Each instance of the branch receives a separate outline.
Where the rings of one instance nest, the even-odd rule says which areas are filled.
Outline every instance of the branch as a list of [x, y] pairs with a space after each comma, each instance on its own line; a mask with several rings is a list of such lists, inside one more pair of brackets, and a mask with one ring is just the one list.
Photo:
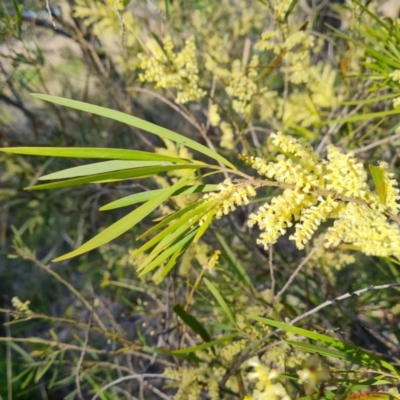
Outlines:
[[293, 325], [297, 322], [311, 315], [316, 313], [322, 309], [335, 303], [339, 301], [342, 301], [351, 297], [358, 296], [365, 293], [370, 291], [381, 290], [400, 286], [400, 283], [390, 283], [392, 284], [376, 285], [378, 286], [370, 285], [369, 287], [352, 292], [348, 292], [340, 296], [330, 300], [328, 300], [316, 307], [300, 315], [289, 322], [289, 324]]

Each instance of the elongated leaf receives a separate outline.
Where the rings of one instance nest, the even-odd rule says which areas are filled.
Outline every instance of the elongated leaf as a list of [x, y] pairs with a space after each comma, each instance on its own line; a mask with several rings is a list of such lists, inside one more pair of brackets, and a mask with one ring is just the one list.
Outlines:
[[394, 366], [387, 362], [356, 347], [334, 339], [328, 336], [324, 335], [301, 328], [296, 327], [292, 325], [256, 316], [251, 317], [251, 318], [260, 322], [283, 330], [289, 332], [314, 340], [321, 343], [324, 343], [334, 348], [347, 353], [351, 356], [353, 361], [361, 365], [371, 366], [375, 367], [380, 366], [389, 370], [393, 373], [398, 376], [399, 373]]
[[133, 116], [114, 110], [69, 99], [42, 94], [33, 94], [34, 97], [57, 104], [108, 118], [130, 125], [161, 137], [183, 145], [199, 152], [235, 170], [236, 170], [236, 167], [223, 157], [214, 151], [202, 145], [195, 141], [167, 129], [156, 125]]
[[382, 168], [378, 166], [374, 166], [370, 164], [369, 165], [369, 169], [373, 179], [381, 204], [386, 205], [387, 197], [387, 190], [384, 179], [384, 172]]
[[102, 173], [145, 167], [159, 166], [163, 166], [170, 165], [170, 163], [162, 161], [140, 161], [118, 160], [111, 160], [113, 161], [108, 161], [79, 166], [63, 170], [40, 177], [39, 180], [52, 180], [73, 178], [91, 175], [96, 175]]
[[197, 318], [185, 311], [183, 307], [178, 303], [173, 307], [173, 311], [181, 318], [184, 323], [192, 329], [195, 333], [199, 334], [202, 339], [206, 342], [210, 342], [211, 341], [211, 337], [210, 335], [203, 325]]
[[35, 383], [38, 383], [40, 380], [54, 363], [55, 362], [58, 355], [58, 352], [54, 352], [48, 359], [48, 360], [47, 364], [46, 364], [40, 368], [37, 369], [35, 377]]
[[400, 93], [390, 93], [392, 94], [387, 94], [380, 96], [373, 97], [365, 99], [353, 101], [345, 101], [340, 104], [344, 105], [358, 105], [375, 104], [381, 101], [394, 98], [400, 96]]
[[185, 215], [190, 211], [200, 206], [200, 203], [205, 203], [205, 201], [204, 200], [200, 200], [182, 209], [172, 213], [162, 218], [162, 220], [154, 226], [150, 228], [142, 234], [140, 236], [137, 240], [144, 238], [159, 230], [163, 227], [167, 225], [172, 221], [177, 219], [184, 215]]
[[[182, 246], [175, 247], [174, 243], [192, 232], [198, 233], [199, 229], [197, 223], [202, 217], [212, 207], [207, 203], [204, 204], [185, 214], [179, 219], [175, 221], [167, 228], [158, 234], [139, 249], [131, 256], [133, 258], [142, 253], [149, 248], [153, 247], [157, 243], [148, 256], [141, 262], [140, 270], [149, 268], [148, 265], [155, 263], [159, 265], [160, 256], [161, 252], [164, 252], [163, 260], [165, 258], [165, 254], [171, 255], [171, 249], [174, 249], [176, 254], [172, 256], [176, 258], [180, 256], [182, 249], [188, 247], [193, 240], [181, 242]], [[168, 263], [163, 273], [168, 270], [170, 263]]]
[[188, 221], [183, 225], [178, 226], [178, 229], [170, 229], [173, 227], [169, 227], [158, 235], [157, 236], [161, 239], [150, 253], [141, 264], [141, 268], [143, 268], [147, 265], [163, 251], [169, 247], [179, 239], [179, 237], [183, 237], [195, 224], [191, 223], [191, 221]]
[[393, 110], [383, 111], [379, 112], [358, 114], [348, 117], [341, 118], [333, 120], [327, 121], [330, 125], [331, 124], [339, 122], [341, 123], [354, 122], [361, 121], [376, 118], [383, 118], [392, 115], [400, 114], [400, 109], [395, 109]]
[[[100, 208], [101, 211], [105, 211], [132, 205], [135, 204], [146, 201], [154, 196], [161, 194], [165, 189], [158, 189], [149, 191], [138, 193], [131, 195], [125, 197], [112, 202]], [[175, 192], [171, 197], [176, 196], [189, 194], [196, 193], [202, 193], [215, 191], [218, 189], [218, 185], [194, 185], [192, 186], [187, 186]]]
[[147, 264], [144, 269], [141, 265], [138, 270], [140, 271], [139, 276], [140, 277], [144, 276], [155, 268], [160, 265], [168, 258], [183, 247], [192, 240], [196, 232], [196, 228], [194, 230], [183, 237], [170, 247], [157, 256], [151, 263]]
[[[187, 227], [194, 225], [196, 222], [188, 223], [188, 221], [195, 217], [198, 214], [202, 212], [210, 206], [205, 202], [196, 207], [197, 203], [194, 203], [194, 206], [190, 208], [188, 207], [183, 210], [188, 210], [184, 213], [180, 210], [174, 214], [180, 214], [180, 218], [175, 220], [174, 223], [169, 226], [163, 231], [160, 232], [132, 254], [131, 257], [133, 258], [153, 247], [171, 233], [179, 229], [179, 227], [184, 225]], [[175, 237], [171, 236], [170, 239]], [[170, 219], [172, 221], [175, 219]], [[143, 235], [140, 236], [143, 237]]]
[[98, 148], [74, 148], [66, 147], [68, 148], [58, 147], [11, 147], [9, 148], [0, 148], [1, 152], [16, 154], [39, 156], [62, 157], [72, 158], [95, 159], [129, 160], [156, 161], [176, 162], [181, 163], [183, 159], [163, 155], [155, 153], [151, 153], [142, 151], [122, 149]]
[[216, 236], [224, 251], [223, 257], [224, 255], [229, 263], [241, 278], [243, 282], [255, 293], [256, 291], [251, 281], [251, 280], [244, 267], [237, 258], [233, 252], [231, 248], [226, 242], [224, 238], [219, 234], [217, 232]]
[[227, 304], [225, 300], [220, 293], [216, 287], [206, 278], [204, 278], [204, 281], [207, 287], [213, 295], [230, 322], [234, 325], [235, 325], [235, 321], [234, 317]]
[[237, 335], [238, 334], [233, 334], [217, 339], [213, 341], [207, 342], [193, 347], [176, 350], [170, 351], [169, 354], [173, 355], [186, 354], [191, 353], [209, 348], [226, 342], [232, 341]]
[[159, 174], [159, 173], [169, 171], [187, 169], [197, 169], [202, 167], [199, 165], [190, 164], [186, 165], [180, 165], [160, 166], [141, 168], [137, 168], [128, 170], [118, 171], [83, 177], [76, 178], [39, 185], [29, 187], [25, 190], [42, 190], [63, 188], [98, 182], [108, 182], [128, 179], [132, 179], [148, 177]]
[[290, 340], [286, 340], [286, 344], [287, 343], [304, 351], [313, 354], [317, 354], [338, 359], [342, 359], [350, 362], [354, 362], [354, 357], [347, 353], [337, 350], [326, 347], [317, 346], [312, 344], [298, 341]]
[[183, 215], [180, 219], [176, 221], [172, 224], [166, 229], [157, 236], [161, 239], [154, 249], [152, 251], [149, 256], [150, 258], [155, 252], [155, 254], [169, 246], [177, 237], [181, 236], [190, 229], [194, 226], [196, 226], [198, 221], [203, 217], [202, 207], [194, 210], [195, 214], [193, 216], [193, 212], [188, 213], [188, 215]]
[[188, 242], [176, 250], [175, 252], [170, 258], [168, 262], [164, 267], [163, 265], [161, 272], [159, 276], [161, 280], [165, 279], [165, 278], [173, 267], [177, 262], [178, 258], [183, 254], [190, 245], [190, 242]]
[[191, 171], [183, 177], [162, 194], [150, 200], [115, 223], [108, 227], [77, 249], [53, 260], [54, 262], [64, 260], [83, 254], [111, 241], [126, 232], [152, 212], [156, 208], [167, 199], [177, 190], [184, 186], [192, 176], [193, 172]]
[[217, 210], [216, 208], [212, 208], [206, 215], [206, 217], [205, 219], [199, 228], [194, 239], [195, 244], [202, 236], [208, 228], [211, 223], [212, 223], [213, 219], [214, 216]]

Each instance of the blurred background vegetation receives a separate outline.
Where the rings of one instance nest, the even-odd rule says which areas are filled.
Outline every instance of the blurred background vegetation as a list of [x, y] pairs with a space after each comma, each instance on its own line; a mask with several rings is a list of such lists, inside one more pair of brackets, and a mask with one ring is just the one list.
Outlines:
[[[392, 72], [400, 69], [399, 3], [395, 1], [349, 1], [133, 0], [116, 5], [98, 0], [4, 0], [0, 6], [0, 146], [102, 147], [132, 149], [178, 154], [180, 149], [129, 126], [34, 99], [29, 93], [45, 93], [79, 100], [119, 110], [179, 132], [215, 149], [238, 165], [237, 153], [241, 152], [270, 160], [275, 157], [268, 139], [278, 129], [302, 139], [322, 153], [331, 141], [346, 152], [352, 149], [364, 164], [387, 160], [398, 179], [400, 130], [394, 99], [399, 97], [399, 82], [389, 77]], [[230, 323], [220, 303], [211, 298], [207, 286], [196, 284], [199, 272], [215, 249], [222, 251], [216, 276], [210, 277], [236, 316], [255, 314], [288, 321], [327, 300], [364, 287], [399, 282], [398, 260], [364, 256], [354, 249], [342, 247], [338, 252], [318, 252], [294, 278], [294, 271], [313, 247], [298, 252], [286, 235], [273, 248], [273, 266], [268, 253], [256, 246], [257, 232], [251, 232], [244, 223], [256, 203], [218, 222], [202, 241], [187, 251], [177, 270], [159, 285], [156, 278], [137, 278], [130, 254], [136, 247], [135, 237], [150, 226], [150, 218], [118, 239], [84, 256], [47, 267], [51, 259], [76, 247], [127, 213], [124, 208], [100, 213], [99, 207], [128, 194], [171, 184], [173, 177], [72, 188], [46, 192], [23, 191], [45, 173], [82, 164], [80, 160], [49, 159], [0, 154], [0, 399], [89, 399], [108, 383], [125, 376], [139, 375], [143, 378], [127, 380], [98, 395], [103, 399], [172, 399], [177, 388], [161, 376], [165, 368], [200, 364], [193, 351], [180, 358], [169, 350], [200, 343], [192, 325], [174, 305], [186, 303], [193, 288], [196, 300], [190, 310], [212, 335], [237, 348], [225, 350], [231, 355], [207, 360], [220, 388], [220, 398], [242, 398], [247, 389], [240, 376], [242, 363], [268, 344], [243, 350], [262, 336], [246, 326], [248, 337], [229, 341]], [[397, 366], [400, 356], [398, 290], [373, 291], [331, 306], [301, 322], [303, 327], [321, 332], [333, 331], [338, 339], [366, 349]], [[161, 44], [169, 34], [178, 50], [183, 48], [187, 39], [194, 35], [199, 68], [199, 85], [207, 94], [204, 98], [184, 104], [177, 103], [175, 90], [141, 81], [140, 54], [148, 54], [151, 41]], [[304, 359], [293, 350], [282, 348], [287, 382], [292, 399], [305, 396], [307, 391], [293, 378]], [[240, 81], [235, 82], [235, 72], [250, 77], [254, 67], [259, 73], [249, 101], [230, 93], [228, 87], [239, 89]], [[212, 386], [212, 377], [206, 377], [198, 396], [185, 394], [178, 398], [210, 398], [206, 388]], [[279, 50], [261, 40], [263, 32], [279, 32], [275, 42]], [[284, 41], [296, 32], [306, 32], [300, 41], [285, 50]], [[273, 297], [292, 276], [294, 280], [275, 303]], [[11, 304], [14, 297], [29, 303], [29, 310]], [[348, 377], [353, 366], [332, 363]], [[212, 120], [212, 104], [216, 105], [222, 122]], [[261, 51], [258, 64], [250, 65], [258, 44]], [[343, 394], [355, 383], [350, 379], [342, 384]], [[265, 191], [263, 199], [271, 198], [274, 188]], [[370, 371], [355, 378], [371, 379]], [[165, 215], [169, 210], [162, 208], [157, 216]], [[297, 64], [299, 54], [307, 57]], [[167, 204], [172, 210], [180, 204]], [[307, 77], [295, 77], [295, 72]]]

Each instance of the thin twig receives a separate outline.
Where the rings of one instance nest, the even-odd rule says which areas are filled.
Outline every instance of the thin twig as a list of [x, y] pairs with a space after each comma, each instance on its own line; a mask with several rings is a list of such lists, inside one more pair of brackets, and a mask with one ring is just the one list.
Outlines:
[[339, 301], [342, 301], [351, 297], [358, 296], [364, 293], [371, 291], [387, 289], [392, 287], [396, 287], [400, 286], [400, 283], [390, 283], [392, 284], [377, 285], [379, 286], [370, 285], [369, 287], [352, 292], [348, 292], [342, 295], [330, 300], [328, 300], [316, 307], [300, 315], [289, 322], [292, 325], [299, 321], [316, 313], [322, 309], [335, 303]]
[[324, 239], [322, 239], [310, 252], [303, 260], [298, 266], [294, 272], [291, 275], [285, 284], [282, 288], [277, 294], [275, 298], [276, 299], [280, 298], [282, 295], [292, 283], [302, 268], [311, 258], [322, 245], [324, 241]]
[[270, 245], [269, 250], [269, 266], [271, 282], [271, 304], [275, 303], [274, 302], [274, 298], [275, 294], [274, 295], [275, 289], [275, 285], [276, 283], [274, 275], [273, 256], [273, 245]]
[[[341, 301], [354, 296], [359, 296], [364, 293], [369, 291], [376, 290], [380, 290], [400, 286], [400, 283], [393, 283], [391, 284], [387, 284], [376, 286], [372, 285], [366, 288], [362, 289], [349, 293], [344, 294], [336, 298], [329, 300], [299, 316], [290, 321], [289, 324], [292, 325], [301, 320], [338, 301]], [[264, 336], [251, 346], [245, 352], [240, 354], [236, 361], [232, 364], [221, 380], [219, 386], [221, 389], [225, 384], [231, 375], [232, 376], [242, 364], [245, 361], [251, 357], [256, 353], [260, 351], [259, 346], [260, 344], [272, 336], [282, 331], [283, 330], [278, 328]], [[269, 345], [261, 351], [264, 351], [271, 345]]]
[[[340, 122], [341, 118], [348, 117], [355, 115], [362, 107], [359, 103], [355, 108], [348, 112], [349, 107], [344, 107], [341, 111], [336, 119], [339, 121], [333, 124], [327, 131], [317, 147], [315, 151], [317, 154], [321, 154], [330, 140], [332, 135], [341, 128], [344, 124], [344, 122]], [[363, 94], [365, 89], [369, 83], [367, 82], [365, 86], [358, 92], [354, 95], [353, 100], [358, 100]]]
[[[23, 249], [16, 248], [16, 253], [23, 258], [31, 261], [43, 270], [51, 275], [59, 282], [63, 285], [75, 295], [85, 306], [89, 311], [92, 311], [92, 308], [89, 302], [81, 295], [79, 291], [74, 288], [70, 283], [65, 280], [58, 274], [54, 271], [49, 266], [42, 263], [33, 255], [22, 250]], [[101, 328], [106, 331], [107, 330], [105, 326], [98, 315], [94, 311], [94, 317], [96, 321]]]
[[128, 92], [134, 92], [132, 91], [144, 93], [158, 99], [166, 104], [178, 113], [192, 125], [199, 131], [203, 130], [197, 122], [191, 115], [187, 113], [186, 109], [182, 109], [182, 108], [175, 104], [164, 96], [158, 93], [145, 88], [134, 87], [126, 88], [127, 93]]
[[[12, 359], [11, 346], [10, 341], [7, 341], [6, 346], [6, 354], [7, 376], [7, 398], [8, 400], [12, 400], [13, 399], [12, 392]], [[11, 339], [11, 334], [10, 327], [7, 323], [5, 328], [6, 332], [6, 337]], [[9, 313], [6, 313], [5, 317], [6, 321], [7, 322], [9, 322], [10, 317]]]
[[94, 294], [92, 289], [91, 309], [90, 311], [89, 318], [85, 335], [84, 346], [77, 364], [75, 373], [76, 375], [76, 384], [78, 396], [80, 400], [84, 400], [84, 398], [81, 392], [80, 381], [80, 371], [83, 361], [87, 348], [89, 340], [90, 331], [93, 319], [94, 303]]
[[392, 141], [400, 138], [400, 133], [396, 134], [387, 138], [382, 139], [374, 142], [370, 144], [359, 148], [351, 151], [353, 152], [351, 153], [356, 154], [361, 153], [369, 150], [375, 147], [377, 147]]
[[53, 17], [50, 7], [49, 0], [46, 0], [46, 8], [49, 14], [50, 19], [52, 23], [54, 29], [57, 30], [57, 27], [53, 18]]
[[152, 385], [150, 384], [146, 381], [144, 381], [145, 386], [156, 394], [164, 400], [172, 400], [170, 396], [168, 396], [163, 393], [158, 389]]
[[[61, 350], [68, 351], [76, 351], [81, 353], [83, 351], [83, 347], [71, 344], [65, 343], [55, 340], [47, 340], [35, 337], [29, 337], [19, 338], [11, 337], [13, 338], [4, 337], [0, 336], [0, 342], [6, 342], [11, 341], [17, 343], [22, 343], [24, 344], [29, 343], [35, 345], [52, 347], [57, 348]], [[142, 358], [151, 361], [153, 357], [151, 355], [134, 350], [136, 348], [140, 348], [134, 344], [130, 346], [126, 346], [116, 350], [105, 350], [88, 347], [86, 350], [87, 353], [112, 356], [116, 355], [133, 356], [137, 358], [137, 359]], [[159, 359], [158, 362], [168, 367], [173, 367], [176, 365], [171, 362], [167, 360]]]
[[121, 41], [122, 45], [124, 43], [125, 33], [125, 27], [120, 13], [114, 1], [115, 10], [117, 14], [121, 29]]
[[[164, 379], [173, 380], [161, 374], [156, 374], [146, 373], [144, 374], [136, 374], [123, 377], [115, 380], [102, 387], [92, 398], [91, 400], [96, 400], [100, 395], [102, 393], [106, 390], [122, 382], [134, 379], [140, 379], [138, 380], [145, 378], [147, 379], [152, 378]], [[164, 397], [168, 400], [170, 400], [170, 398], [168, 397]]]

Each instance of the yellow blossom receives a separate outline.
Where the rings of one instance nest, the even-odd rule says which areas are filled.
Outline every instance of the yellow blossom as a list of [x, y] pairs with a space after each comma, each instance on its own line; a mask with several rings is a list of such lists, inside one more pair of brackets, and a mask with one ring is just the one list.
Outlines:
[[246, 114], [250, 112], [251, 108], [251, 102], [254, 96], [257, 92], [257, 86], [251, 77], [254, 77], [254, 68], [251, 69], [249, 75], [246, 75], [242, 70], [242, 66], [240, 60], [235, 60], [232, 65], [232, 71], [230, 76], [228, 85], [225, 90], [233, 99], [232, 106], [235, 111], [240, 114]]
[[348, 203], [346, 207], [342, 210], [334, 224], [333, 227], [329, 228], [325, 237], [326, 239], [325, 247], [336, 247], [341, 242], [350, 243], [367, 255], [374, 255], [383, 257], [394, 256], [400, 259], [400, 229], [398, 225], [393, 224], [387, 220], [386, 216], [378, 210], [374, 210], [366, 205], [361, 205], [352, 203]]
[[318, 198], [314, 195], [310, 195], [289, 189], [286, 189], [282, 195], [273, 198], [270, 204], [266, 203], [258, 209], [258, 212], [250, 214], [248, 221], [248, 226], [251, 227], [257, 224], [262, 231], [259, 239], [257, 239], [257, 244], [263, 245], [264, 249], [268, 249], [270, 244], [276, 243], [277, 239], [286, 232], [286, 229], [292, 225], [292, 218], [298, 219], [300, 215], [301, 211], [304, 207], [309, 207], [316, 203]]
[[[206, 194], [203, 197], [204, 200], [217, 200], [216, 211], [214, 209], [216, 219], [222, 218], [222, 216], [226, 215], [235, 210], [237, 206], [240, 206], [249, 204], [249, 197], [253, 197], [257, 194], [254, 188], [251, 184], [241, 184], [234, 185], [230, 179], [226, 179], [223, 183], [219, 184], [219, 192]], [[201, 225], [208, 216], [204, 216], [200, 223]]]
[[13, 297], [11, 300], [11, 302], [13, 306], [18, 312], [23, 313], [28, 315], [32, 314], [32, 312], [29, 307], [30, 303], [30, 301], [23, 302], [17, 297]]
[[242, 157], [260, 174], [286, 185], [289, 184], [293, 186], [263, 205], [248, 217], [248, 226], [252, 227], [257, 224], [262, 231], [257, 243], [268, 249], [269, 245], [275, 243], [281, 235], [285, 234], [287, 228], [295, 224], [295, 232], [289, 238], [295, 241], [298, 249], [303, 249], [323, 221], [330, 218], [337, 219], [327, 233], [325, 247], [336, 247], [342, 242], [351, 244], [368, 255], [387, 256], [393, 255], [399, 258], [400, 252], [400, 228], [388, 221], [384, 213], [388, 210], [397, 215], [399, 208], [397, 202], [400, 198], [400, 192], [386, 163], [380, 163], [385, 189], [385, 204], [381, 203], [377, 194], [368, 188], [366, 171], [362, 164], [351, 153], [347, 154], [342, 153], [333, 144], [327, 147], [327, 160], [322, 160], [309, 148], [294, 138], [278, 133], [272, 136], [272, 142], [291, 157], [282, 154], [278, 155], [274, 162], [266, 162], [258, 157]]
[[226, 149], [231, 150], [235, 147], [234, 144], [234, 136], [232, 128], [230, 124], [226, 122], [221, 122], [220, 127], [222, 134], [220, 145], [221, 147]]
[[218, 105], [216, 104], [211, 104], [209, 108], [209, 118], [211, 126], [218, 126], [220, 122], [221, 119], [219, 114], [218, 111]]
[[155, 88], [177, 89], [176, 103], [183, 103], [198, 100], [206, 94], [199, 86], [199, 72], [196, 59], [196, 54], [195, 40], [193, 36], [187, 39], [184, 47], [177, 55], [174, 51], [174, 47], [171, 39], [168, 35], [163, 42], [163, 48], [154, 40], [150, 40], [147, 44], [148, 54], [139, 54], [139, 67], [144, 71], [139, 76], [140, 80], [144, 82], [155, 82]]
[[318, 198], [319, 203], [317, 205], [306, 208], [301, 211], [301, 215], [300, 222], [296, 224], [296, 230], [294, 234], [289, 237], [289, 239], [295, 240], [298, 249], [303, 249], [305, 244], [309, 242], [315, 232], [321, 223], [327, 219], [331, 216], [333, 211], [340, 206], [340, 203], [336, 201], [329, 195], [325, 200], [322, 196]]
[[400, 97], [396, 97], [398, 98], [395, 98], [392, 100], [393, 108], [397, 108], [400, 107]]
[[274, 13], [275, 17], [279, 19], [283, 19], [288, 11], [292, 3], [292, 0], [275, 0], [274, 3]]
[[274, 382], [278, 377], [277, 371], [268, 368], [260, 362], [257, 358], [249, 359], [249, 365], [253, 367], [255, 371], [248, 373], [248, 379], [256, 381], [256, 388], [253, 393], [253, 398], [257, 400], [291, 400], [282, 384], [278, 382]]
[[329, 380], [330, 376], [329, 367], [323, 362], [321, 358], [315, 355], [312, 355], [304, 362], [303, 369], [297, 372], [299, 376], [301, 382], [304, 384], [307, 394], [310, 395], [314, 394], [316, 390], [321, 383]]
[[394, 71], [389, 74], [389, 77], [395, 82], [396, 82], [400, 83], [400, 70], [398, 69]]
[[326, 173], [324, 176], [326, 180], [326, 189], [333, 190], [337, 193], [346, 196], [356, 196], [360, 198], [364, 198], [367, 190], [367, 174], [362, 164], [355, 159], [353, 154], [344, 154], [339, 151], [340, 150], [331, 144], [327, 149], [327, 155], [328, 161], [325, 166]]

